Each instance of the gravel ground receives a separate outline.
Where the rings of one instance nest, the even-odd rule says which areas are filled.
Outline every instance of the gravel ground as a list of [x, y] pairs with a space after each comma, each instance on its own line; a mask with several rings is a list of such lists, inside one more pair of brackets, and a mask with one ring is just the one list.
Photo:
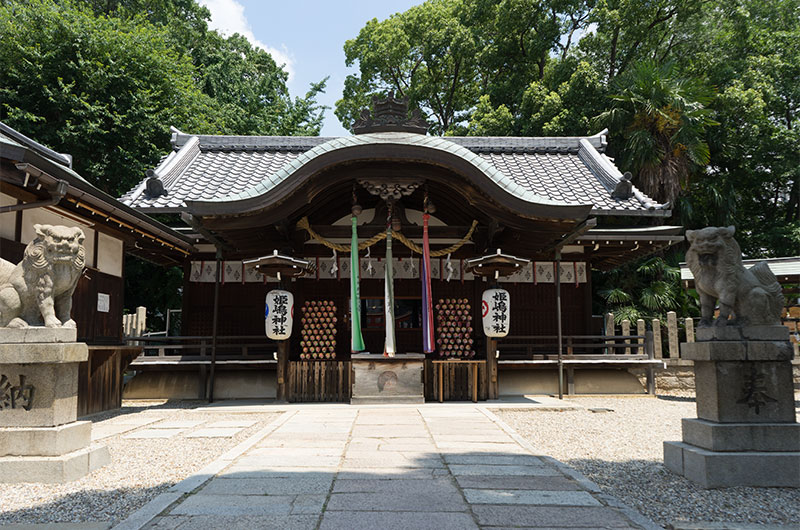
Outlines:
[[[755, 488], [743, 487], [718, 490], [705, 490], [682, 477], [672, 474], [663, 465], [662, 441], [681, 441], [681, 417], [696, 417], [695, 400], [685, 396], [661, 396], [657, 398], [609, 397], [575, 398], [574, 402], [585, 408], [581, 410], [558, 412], [532, 411], [502, 409], [493, 411], [542, 452], [572, 466], [597, 484], [605, 492], [614, 496], [660, 524], [708, 521], [771, 524], [795, 524], [800, 522], [800, 489], [784, 488]], [[590, 412], [590, 408], [607, 408], [613, 412]]]
[[[125, 435], [143, 429], [151, 428], [155, 422], [98, 441], [108, 446], [112, 463], [79, 480], [66, 484], [0, 484], [0, 525], [12, 523], [87, 522], [106, 522], [117, 523], [172, 486], [200, 469], [277, 418], [278, 414], [250, 413], [232, 413], [222, 410], [211, 412], [192, 410], [205, 403], [197, 402], [124, 402], [122, 410], [97, 414], [90, 417], [96, 426], [125, 423], [134, 417], [152, 417], [162, 421], [201, 420], [205, 422], [167, 439], [125, 439]], [[186, 438], [185, 435], [213, 421], [249, 420], [257, 423], [228, 438]]]

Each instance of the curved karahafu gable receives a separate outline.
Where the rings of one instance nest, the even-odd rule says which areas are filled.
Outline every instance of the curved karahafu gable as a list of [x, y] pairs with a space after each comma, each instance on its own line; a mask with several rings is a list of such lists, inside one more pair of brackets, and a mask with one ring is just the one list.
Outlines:
[[186, 200], [187, 209], [196, 216], [220, 215], [245, 215], [266, 209], [288, 197], [319, 172], [336, 164], [372, 161], [403, 161], [423, 163], [448, 169], [465, 178], [501, 207], [525, 217], [556, 219], [582, 219], [587, 217], [593, 205], [555, 201], [541, 196], [522, 186], [479, 155], [447, 139], [410, 133], [387, 132], [336, 138], [314, 147], [286, 163], [280, 170], [267, 176], [257, 184], [243, 191], [208, 200]]

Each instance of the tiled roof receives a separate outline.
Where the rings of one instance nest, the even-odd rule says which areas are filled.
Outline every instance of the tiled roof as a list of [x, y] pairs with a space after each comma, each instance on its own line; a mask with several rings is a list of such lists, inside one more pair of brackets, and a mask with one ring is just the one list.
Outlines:
[[498, 186], [522, 200], [547, 204], [592, 204], [594, 214], [651, 215], [669, 215], [665, 205], [659, 205], [634, 188], [634, 196], [626, 200], [611, 199], [611, 193], [622, 174], [603, 153], [604, 133], [590, 137], [544, 138], [492, 137], [437, 137], [404, 133], [377, 133], [337, 138], [299, 137], [191, 136], [176, 131], [172, 138], [175, 150], [154, 170], [168, 194], [150, 198], [145, 192], [146, 180], [120, 198], [124, 203], [153, 212], [183, 210], [187, 201], [225, 202], [264, 194], [312, 159], [332, 150], [368, 144], [402, 144], [444, 151], [463, 158], [478, 168]]

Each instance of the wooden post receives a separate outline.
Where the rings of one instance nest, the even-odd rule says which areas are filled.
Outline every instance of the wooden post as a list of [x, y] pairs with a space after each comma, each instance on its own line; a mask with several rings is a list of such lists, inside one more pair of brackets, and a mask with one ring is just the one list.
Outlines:
[[556, 317], [557, 323], [558, 361], [558, 381], [559, 399], [563, 399], [563, 392], [564, 376], [563, 372], [562, 329], [561, 302], [560, 273], [561, 249], [556, 247], [555, 256], [555, 277], [556, 299], [556, 307], [557, 313]]
[[497, 340], [492, 338], [487, 337], [486, 344], [486, 377], [487, 399], [492, 400], [498, 399], [499, 393], [497, 356]]
[[[630, 321], [627, 319], [625, 319], [621, 322], [622, 334], [623, 337], [629, 337], [630, 335]], [[624, 350], [624, 355], [630, 355], [631, 349], [626, 347]], [[624, 342], [626, 344], [630, 344], [630, 339], [626, 338]]]
[[215, 367], [217, 350], [218, 330], [219, 296], [219, 288], [221, 279], [222, 257], [221, 249], [217, 249], [216, 256], [216, 268], [214, 294], [213, 316], [212, 329], [212, 343], [209, 385], [208, 399], [209, 403], [213, 402], [215, 378]]
[[[615, 327], [614, 314], [610, 312], [606, 314], [605, 323], [605, 335], [608, 337], [613, 337], [615, 334]], [[607, 348], [606, 354], [612, 354], [616, 351], [612, 348]], [[612, 339], [610, 340], [606, 340], [606, 344], [614, 344], [614, 340]]]
[[659, 319], [652, 319], [652, 325], [654, 348], [654, 354], [655, 358], [662, 358], [661, 326]]
[[669, 311], [667, 315], [668, 349], [670, 358], [675, 359], [679, 358], [678, 332], [677, 325], [677, 314], [673, 311]]
[[695, 342], [694, 325], [692, 317], [686, 317], [685, 322], [686, 342], [691, 343]]
[[[647, 370], [647, 392], [651, 395], [655, 395], [655, 369], [653, 364], [649, 364]], [[648, 331], [644, 334], [646, 335], [645, 344], [645, 349], [649, 360], [654, 359], [654, 336], [653, 331]]]
[[477, 368], [478, 370], [477, 364], [471, 362], [468, 366], [472, 387], [472, 401], [477, 403], [477, 388], [478, 384], [477, 373]]
[[277, 383], [276, 400], [279, 402], [288, 402], [288, 397], [287, 384], [289, 369], [288, 371], [290, 339], [278, 341], [277, 356]]
[[[645, 322], [643, 319], [637, 319], [636, 324], [637, 331], [637, 335], [644, 336], [646, 331]], [[645, 353], [644, 349], [644, 345], [645, 339], [641, 338], [636, 340], [640, 345], [637, 350], [637, 354], [642, 355]]]

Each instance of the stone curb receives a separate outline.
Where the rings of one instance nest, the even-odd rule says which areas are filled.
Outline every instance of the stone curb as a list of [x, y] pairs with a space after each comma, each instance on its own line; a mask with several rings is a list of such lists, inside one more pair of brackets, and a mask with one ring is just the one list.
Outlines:
[[165, 492], [150, 501], [141, 508], [113, 527], [112, 530], [140, 530], [171, 505], [179, 501], [204, 484], [240, 456], [270, 434], [297, 413], [297, 411], [283, 411], [281, 416], [200, 470], [175, 485]]
[[604, 504], [616, 509], [631, 521], [646, 530], [663, 530], [663, 527], [655, 523], [632, 508], [623, 503], [617, 498], [602, 492], [599, 486], [581, 473], [566, 464], [547, 455], [539, 454], [535, 447], [501, 419], [485, 407], [479, 405], [478, 409], [504, 431], [520, 445], [571, 479], [576, 481], [580, 486], [597, 498]]

